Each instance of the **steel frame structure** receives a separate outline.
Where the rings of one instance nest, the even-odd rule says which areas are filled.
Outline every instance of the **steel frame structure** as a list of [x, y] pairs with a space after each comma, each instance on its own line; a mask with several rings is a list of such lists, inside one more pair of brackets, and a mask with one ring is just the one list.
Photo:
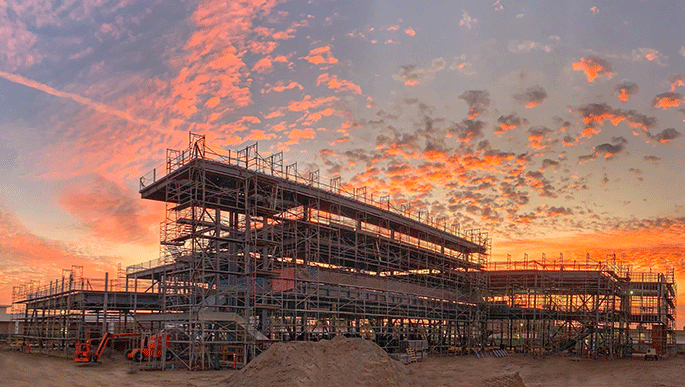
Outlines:
[[474, 345], [485, 320], [481, 277], [469, 275], [481, 270], [490, 251], [487, 233], [476, 230], [461, 232], [436, 223], [423, 214], [397, 213], [388, 200], [376, 201], [366, 195], [365, 188], [347, 193], [334, 178], [329, 185], [320, 184], [317, 172], [299, 175], [296, 164], [284, 166], [281, 153], [268, 157], [260, 156], [256, 145], [221, 156], [204, 145], [204, 137], [191, 134], [189, 148], [184, 151], [168, 151], [165, 177], [141, 178], [141, 197], [166, 202], [166, 219], [161, 228], [163, 252], [160, 266], [128, 268], [129, 278], [157, 281], [164, 299], [164, 312], [157, 316], [160, 324], [179, 326], [185, 338], [174, 343], [184, 348], [181, 354], [190, 369], [218, 367], [236, 352], [240, 362], [247, 362], [267, 343], [276, 340], [307, 340], [338, 334], [360, 335], [370, 337], [387, 349], [398, 348], [404, 339], [423, 338], [434, 348]]
[[[545, 354], [568, 350], [575, 352], [581, 356], [614, 358], [626, 356], [631, 350], [646, 350], [646, 345], [633, 345], [646, 342], [661, 354], [666, 353], [669, 345], [674, 343], [675, 304], [676, 286], [672, 268], [666, 274], [633, 272], [630, 265], [616, 263], [615, 257], [609, 257], [604, 263], [591, 260], [564, 262], [562, 255], [558, 260], [546, 260], [543, 254], [542, 260], [528, 260], [526, 255], [523, 261], [493, 262], [483, 273], [487, 280], [488, 322], [489, 343], [525, 352]], [[653, 337], [645, 338], [646, 324], [650, 324]]]
[[[204, 137], [190, 133], [188, 148], [182, 151], [167, 150], [166, 164], [140, 178], [140, 192], [143, 199], [166, 202], [165, 218], [160, 227], [161, 250], [159, 259], [121, 269], [115, 279], [93, 280], [83, 278], [81, 266], [63, 272], [62, 278], [42, 287], [34, 283], [13, 288], [13, 308], [20, 330], [13, 340], [44, 348], [55, 347], [65, 351], [75, 342], [103, 334], [135, 331], [150, 335], [167, 331], [175, 360], [194, 370], [245, 364], [273, 341], [322, 339], [337, 334], [369, 337], [388, 351], [401, 351], [409, 340], [425, 340], [433, 353], [493, 345], [539, 354], [569, 350], [583, 356], [623, 357], [631, 345], [640, 351], [650, 346], [664, 353], [675, 340], [673, 333], [676, 289], [673, 268], [665, 273], [640, 273], [609, 258], [606, 262], [591, 261], [535, 260], [488, 262], [491, 242], [486, 232], [450, 227], [429, 217], [427, 213], [394, 208], [387, 196], [376, 199], [363, 188], [346, 190], [338, 177], [323, 185], [317, 171], [301, 175], [296, 164], [284, 165], [282, 152], [263, 158], [256, 145], [222, 155], [206, 147]], [[164, 368], [164, 356], [156, 366]]]
[[126, 332], [138, 330], [134, 317], [135, 313], [148, 313], [160, 309], [159, 296], [145, 291], [139, 292], [129, 291], [122, 269], [117, 277], [110, 279], [107, 273], [104, 279], [92, 279], [83, 277], [83, 266], [72, 266], [72, 269], [64, 269], [61, 277], [43, 286], [33, 282], [13, 287], [12, 300], [12, 318], [18, 328], [18, 332], [13, 332], [12, 336], [15, 343], [30, 347], [35, 351], [56, 350], [72, 356], [74, 342], [83, 342], [91, 338], [101, 337], [106, 331]]

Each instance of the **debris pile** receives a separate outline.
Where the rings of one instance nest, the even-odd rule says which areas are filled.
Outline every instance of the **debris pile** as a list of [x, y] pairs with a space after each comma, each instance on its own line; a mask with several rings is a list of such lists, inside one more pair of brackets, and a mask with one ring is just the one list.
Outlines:
[[237, 374], [226, 380], [228, 386], [243, 386], [247, 385], [271, 387], [290, 386], [312, 386], [329, 387], [338, 386], [415, 386], [407, 369], [399, 362], [390, 358], [386, 352], [373, 342], [359, 338], [348, 338], [337, 336], [331, 340], [324, 340], [317, 342], [300, 342], [276, 343], [256, 358]]

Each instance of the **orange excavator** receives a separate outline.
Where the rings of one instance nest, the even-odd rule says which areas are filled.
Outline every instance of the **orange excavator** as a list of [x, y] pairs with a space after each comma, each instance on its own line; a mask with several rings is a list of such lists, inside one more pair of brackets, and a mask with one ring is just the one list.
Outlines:
[[140, 333], [128, 333], [114, 334], [106, 332], [100, 340], [96, 348], [93, 344], [94, 340], [90, 339], [83, 343], [76, 343], [74, 361], [79, 363], [98, 362], [105, 348], [110, 340], [125, 337], [140, 336]]

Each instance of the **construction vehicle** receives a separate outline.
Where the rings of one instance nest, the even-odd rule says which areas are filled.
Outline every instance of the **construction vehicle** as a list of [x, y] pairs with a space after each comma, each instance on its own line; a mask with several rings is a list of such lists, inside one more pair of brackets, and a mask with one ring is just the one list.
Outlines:
[[97, 339], [90, 339], [83, 343], [76, 343], [75, 350], [74, 361], [79, 363], [98, 362], [103, 352], [110, 340], [126, 337], [140, 336], [140, 333], [128, 333], [114, 334], [107, 332], [99, 340], [96, 348], [93, 342]]
[[[143, 341], [142, 348], [135, 348], [127, 354], [128, 359], [138, 361], [143, 361], [150, 358], [161, 359], [164, 354], [165, 361], [171, 360], [173, 356], [170, 343], [170, 333], [165, 334], [161, 333], [159, 334], [150, 336], [150, 337]], [[166, 351], [164, 353], [164, 347], [166, 347]]]

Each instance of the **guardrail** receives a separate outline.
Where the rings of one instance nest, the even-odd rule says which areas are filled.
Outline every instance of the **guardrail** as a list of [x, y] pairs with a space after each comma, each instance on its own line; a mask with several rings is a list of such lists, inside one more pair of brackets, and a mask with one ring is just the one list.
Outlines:
[[448, 225], [446, 217], [439, 218], [433, 217], [426, 211], [414, 210], [409, 203], [402, 204], [399, 208], [391, 204], [389, 195], [374, 198], [373, 194], [367, 196], [366, 187], [357, 188], [341, 184], [339, 176], [330, 180], [330, 184], [322, 183], [319, 178], [319, 171], [311, 171], [305, 176], [297, 172], [297, 162], [284, 167], [282, 152], [263, 158], [259, 153], [257, 143], [237, 151], [228, 150], [228, 154], [220, 154], [204, 145], [204, 137], [191, 133], [188, 149], [181, 151], [168, 149], [165, 167], [156, 168], [142, 176], [140, 180], [140, 190], [145, 189], [167, 175], [174, 172], [194, 159], [204, 159], [230, 165], [280, 178], [320, 189], [358, 201], [408, 218], [479, 245], [484, 245], [488, 239], [487, 233], [478, 229], [462, 230], [458, 224], [452, 224]]

